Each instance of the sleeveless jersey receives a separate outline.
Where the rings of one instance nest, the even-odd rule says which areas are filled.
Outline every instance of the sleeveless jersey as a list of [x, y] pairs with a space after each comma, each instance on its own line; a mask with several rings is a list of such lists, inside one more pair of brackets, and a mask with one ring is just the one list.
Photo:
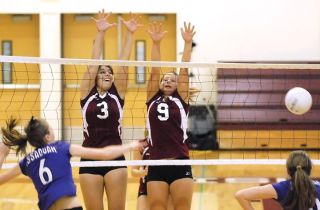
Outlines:
[[150, 100], [147, 104], [148, 111], [147, 124], [148, 131], [149, 135], [150, 153], [150, 159], [182, 158], [189, 158], [188, 148], [185, 142], [187, 139], [187, 118], [189, 110], [189, 105], [185, 103], [183, 99], [180, 96], [176, 90], [171, 97], [170, 96], [165, 99], [160, 89]]
[[30, 177], [37, 191], [39, 200], [38, 205], [41, 210], [45, 210], [49, 208], [54, 202], [62, 197], [67, 196], [76, 196], [76, 187], [73, 180], [71, 167], [70, 162], [70, 158], [71, 156], [69, 150], [71, 144], [61, 141], [57, 141], [35, 150], [29, 154], [19, 162], [20, 167], [23, 174]]
[[[145, 177], [141, 177], [139, 181], [140, 185], [139, 183], [138, 196], [141, 195], [147, 195], [146, 179], [146, 175]], [[148, 160], [150, 159], [149, 146], [147, 146], [147, 148], [146, 146], [142, 152], [140, 152], [140, 153], [142, 157], [142, 160]], [[148, 166], [142, 166], [144, 169]]]
[[149, 147], [147, 147], [149, 146], [145, 147], [141, 155], [142, 155], [142, 160], [149, 160], [150, 158]]
[[[289, 191], [290, 187], [292, 183], [291, 180], [286, 180], [272, 185], [276, 191], [278, 196], [278, 198], [276, 199], [281, 205], [283, 207], [285, 200], [286, 202], [286, 197]], [[316, 205], [312, 208], [309, 209], [312, 210], [320, 210], [320, 183], [315, 181], [314, 182], [316, 188], [317, 194]]]
[[83, 121], [83, 130], [84, 138], [83, 146], [88, 147], [94, 147], [98, 148], [103, 147], [110, 145], [118, 145], [122, 143], [120, 138], [121, 132], [121, 124], [123, 113], [124, 100], [121, 99], [113, 83], [108, 92], [100, 96], [95, 86], [91, 91], [85, 99], [81, 100], [81, 104]]

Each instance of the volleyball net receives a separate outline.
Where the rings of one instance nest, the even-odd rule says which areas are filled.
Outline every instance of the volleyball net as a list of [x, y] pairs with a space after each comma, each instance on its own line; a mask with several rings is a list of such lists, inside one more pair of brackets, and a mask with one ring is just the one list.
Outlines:
[[[181, 165], [187, 164], [196, 165], [271, 164], [284, 164], [288, 153], [279, 153], [273, 157], [268, 151], [277, 151], [302, 149], [309, 150], [316, 165], [320, 156], [318, 152], [320, 145], [320, 70], [320, 64], [314, 63], [284, 63], [234, 62], [198, 63], [104, 60], [76, 59], [53, 59], [30, 57], [0, 56], [0, 67], [2, 71], [0, 87], [0, 125], [4, 126], [6, 120], [13, 116], [21, 120], [21, 125], [25, 125], [32, 116], [46, 119], [53, 128], [57, 138], [76, 144], [81, 144], [83, 140], [82, 120], [80, 104], [80, 85], [83, 74], [87, 69], [89, 65], [110, 65], [115, 69], [120, 66], [129, 66], [128, 87], [125, 97], [125, 102], [122, 126], [122, 138], [124, 143], [144, 138], [146, 117], [146, 89], [152, 67], [161, 67], [161, 73], [177, 71], [181, 68], [189, 68], [190, 81], [189, 85], [193, 96], [190, 102], [190, 112], [188, 118], [188, 145], [190, 149], [190, 160], [150, 161], [143, 161], [133, 160], [133, 155], [129, 155], [126, 161], [108, 161], [79, 163], [75, 162], [73, 166], [80, 166], [85, 163], [92, 166], [113, 165]], [[303, 115], [294, 115], [287, 110], [284, 103], [284, 98], [287, 91], [294, 87], [302, 87], [308, 90], [313, 98], [312, 109]], [[9, 163], [2, 167], [12, 167]]]

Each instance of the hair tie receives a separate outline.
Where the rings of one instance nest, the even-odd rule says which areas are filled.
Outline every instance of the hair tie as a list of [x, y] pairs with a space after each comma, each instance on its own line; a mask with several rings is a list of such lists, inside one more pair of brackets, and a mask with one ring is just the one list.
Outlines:
[[297, 165], [296, 168], [297, 169], [302, 169], [302, 166], [301, 165]]

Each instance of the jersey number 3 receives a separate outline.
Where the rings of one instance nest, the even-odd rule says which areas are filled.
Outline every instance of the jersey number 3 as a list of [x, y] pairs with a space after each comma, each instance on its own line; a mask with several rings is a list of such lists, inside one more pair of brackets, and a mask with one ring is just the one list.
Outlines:
[[[51, 182], [52, 182], [53, 178], [51, 170], [47, 167], [44, 166], [45, 160], [46, 159], [41, 159], [40, 163], [39, 172], [39, 176], [41, 181], [43, 185], [45, 185]], [[46, 178], [45, 176], [46, 173]]]
[[169, 109], [168, 105], [164, 103], [160, 103], [157, 107], [158, 114], [159, 112], [158, 118], [160, 121], [164, 121], [168, 120], [169, 116]]
[[102, 115], [98, 114], [97, 117], [100, 119], [105, 119], [109, 116], [108, 109], [108, 105], [105, 101], [101, 101], [103, 102], [97, 104], [97, 107], [101, 107], [101, 111]]

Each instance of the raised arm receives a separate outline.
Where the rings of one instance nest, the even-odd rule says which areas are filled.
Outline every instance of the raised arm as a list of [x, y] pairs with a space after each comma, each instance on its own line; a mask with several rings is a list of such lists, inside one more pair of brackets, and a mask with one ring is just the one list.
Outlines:
[[109, 160], [114, 159], [128, 152], [141, 149], [141, 148], [146, 144], [140, 141], [135, 141], [133, 142], [128, 144], [118, 145], [109, 146], [102, 148], [89, 148], [78, 145], [73, 145], [73, 143], [70, 147], [70, 153], [72, 156], [76, 156], [88, 159], [101, 160]]
[[[98, 33], [97, 34], [95, 40], [93, 44], [92, 54], [91, 58], [94, 59], [100, 59], [101, 53], [102, 53], [104, 37], [106, 31], [117, 24], [113, 23], [110, 23], [107, 21], [111, 13], [106, 14], [105, 15], [104, 10], [98, 12], [98, 19], [92, 18], [95, 21]], [[94, 87], [95, 83], [95, 81], [99, 66], [95, 65], [91, 65], [93, 66], [89, 66], [87, 70], [84, 74], [80, 85], [81, 99], [83, 99], [89, 94], [90, 90]]]
[[235, 196], [239, 203], [241, 205], [244, 210], [254, 210], [253, 205], [252, 207], [251, 201], [256, 200], [266, 199], [273, 198], [277, 198], [277, 194], [275, 190], [271, 184], [268, 184], [268, 185], [253, 187], [241, 190], [236, 193]]
[[[196, 33], [193, 26], [189, 23], [184, 22], [184, 28], [180, 28], [182, 37], [184, 40], [184, 49], [182, 58], [182, 62], [189, 62], [191, 57], [192, 47], [192, 41], [193, 37]], [[178, 84], [178, 89], [179, 93], [183, 100], [187, 102], [188, 101], [189, 87], [189, 76], [188, 69], [186, 68], [181, 68], [179, 73]]]
[[[13, 168], [8, 170], [0, 174], [0, 185], [12, 179], [20, 174], [21, 174], [20, 166], [18, 164]], [[5, 159], [9, 153], [9, 147], [4, 144], [1, 141], [0, 144], [0, 169]]]
[[[126, 21], [121, 18], [121, 20], [123, 24], [126, 28], [126, 33], [123, 46], [124, 46], [121, 50], [120, 56], [119, 59], [122, 60], [129, 60], [130, 58], [131, 53], [133, 44], [133, 37], [135, 32], [137, 29], [143, 25], [139, 24], [141, 17], [135, 14], [130, 13], [131, 17], [128, 21]], [[114, 82], [117, 88], [119, 94], [122, 99], [124, 98], [126, 90], [127, 90], [128, 78], [128, 66], [119, 66], [115, 73], [115, 80]]]
[[[152, 44], [151, 59], [153, 61], [161, 61], [160, 46], [161, 41], [167, 32], [162, 29], [162, 24], [158, 22], [154, 22], [149, 24], [149, 27], [148, 32], [152, 40]], [[147, 101], [149, 101], [156, 93], [159, 89], [160, 72], [161, 68], [159, 67], [152, 67], [151, 69], [151, 73], [147, 88]]]

